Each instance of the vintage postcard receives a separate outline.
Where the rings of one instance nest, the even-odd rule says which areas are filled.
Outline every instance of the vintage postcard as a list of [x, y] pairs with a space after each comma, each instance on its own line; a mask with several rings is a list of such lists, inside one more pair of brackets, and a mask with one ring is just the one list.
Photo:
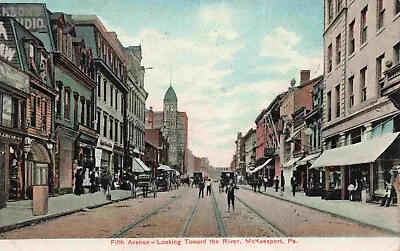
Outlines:
[[10, 0], [0, 2], [0, 246], [6, 250], [103, 250], [197, 250], [212, 249], [237, 250], [400, 250], [400, 57], [400, 0], [192, 0], [99, 0], [29, 1]]

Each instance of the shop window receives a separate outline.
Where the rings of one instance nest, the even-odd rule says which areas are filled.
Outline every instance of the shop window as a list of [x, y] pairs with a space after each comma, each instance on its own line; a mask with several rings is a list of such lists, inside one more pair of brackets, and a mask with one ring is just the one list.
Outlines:
[[329, 172], [329, 186], [331, 190], [337, 190], [341, 189], [341, 171], [339, 170], [331, 169]]

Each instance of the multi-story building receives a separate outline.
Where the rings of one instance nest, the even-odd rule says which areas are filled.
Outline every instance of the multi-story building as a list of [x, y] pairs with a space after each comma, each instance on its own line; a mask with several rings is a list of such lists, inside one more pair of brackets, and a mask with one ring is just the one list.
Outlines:
[[256, 137], [256, 133], [255, 129], [251, 128], [243, 137], [244, 141], [245, 162], [245, 168], [246, 168], [245, 172], [249, 172], [252, 169], [254, 169], [255, 165]]
[[242, 174], [240, 175], [244, 175], [246, 171], [245, 160], [244, 144], [244, 140], [241, 132], [238, 132], [236, 142], [235, 140], [236, 153], [235, 151], [236, 159], [235, 170], [236, 172]]
[[398, 144], [391, 144], [397, 139], [397, 116], [399, 112], [393, 105], [388, 98], [382, 97], [381, 93], [383, 82], [384, 63], [387, 61], [398, 62], [400, 43], [400, 37], [392, 35], [400, 31], [399, 6], [398, 1], [336, 1], [326, 0], [325, 5], [324, 36], [324, 93], [323, 126], [322, 131], [325, 150], [313, 165], [315, 167], [324, 167], [326, 172], [326, 198], [347, 199], [349, 195], [346, 187], [351, 183], [358, 183], [362, 189], [362, 201], [370, 198], [377, 199], [384, 194], [384, 181], [390, 181], [391, 177], [390, 170], [399, 157]]
[[263, 120], [264, 114], [265, 116], [266, 111], [264, 108], [262, 111], [257, 117], [255, 121], [256, 127], [256, 151], [255, 166], [259, 166], [263, 164], [266, 160], [265, 156], [264, 155], [264, 150], [266, 143], [266, 131], [265, 133], [266, 128], [264, 124], [265, 120]]
[[[0, 5], [2, 15], [12, 16], [18, 20], [44, 44], [37, 48], [33, 45], [29, 45], [28, 50], [32, 52], [30, 57], [38, 61], [37, 65], [48, 63], [43, 58], [40, 52], [43, 48], [52, 53], [50, 65], [54, 63], [54, 67], [49, 75], [57, 94], [56, 101], [51, 110], [55, 110], [54, 125], [55, 146], [52, 153], [54, 157], [54, 171], [50, 173], [54, 180], [52, 187], [57, 191], [71, 191], [73, 186], [73, 172], [78, 165], [83, 166], [86, 178], [93, 165], [94, 159], [94, 149], [97, 139], [92, 127], [93, 115], [93, 109], [95, 102], [93, 95], [95, 84], [91, 50], [86, 48], [86, 44], [81, 38], [77, 37], [75, 27], [71, 22], [70, 16], [60, 13], [47, 10], [45, 4], [27, 4], [5, 3]], [[41, 89], [33, 93], [31, 101], [34, 105], [29, 108], [32, 114], [37, 107], [41, 107], [42, 113], [50, 111], [49, 106], [42, 102], [46, 102], [45, 92]], [[36, 119], [31, 115], [30, 123], [43, 124], [45, 117], [40, 116]], [[37, 66], [30, 63], [32, 67]], [[42, 103], [38, 103], [40, 98]]]
[[[290, 186], [289, 181], [293, 174], [294, 164], [304, 155], [300, 154], [296, 156], [296, 152], [300, 151], [303, 152], [305, 143], [304, 138], [305, 140], [304, 132], [305, 128], [304, 123], [304, 118], [296, 127], [296, 131], [294, 130], [295, 126], [293, 114], [297, 115], [295, 112], [301, 109], [300, 113], [311, 109], [312, 105], [312, 98], [311, 94], [314, 86], [322, 77], [318, 77], [310, 80], [310, 70], [302, 70], [300, 73], [300, 86], [295, 86], [296, 81], [293, 79], [291, 82], [291, 86], [282, 99], [280, 103], [280, 111], [282, 130], [283, 134], [280, 134], [280, 158], [281, 166], [280, 175], [285, 177], [285, 186]], [[304, 140], [295, 140], [298, 137]]]
[[127, 167], [132, 165], [132, 158], [139, 158], [143, 152], [145, 140], [142, 138], [145, 138], [145, 104], [148, 94], [144, 87], [144, 74], [145, 68], [141, 66], [142, 54], [141, 46], [131, 46], [124, 49], [127, 55], [127, 86], [128, 90], [126, 108], [126, 143], [125, 154]]
[[[20, 44], [25, 35], [32, 38], [33, 36], [22, 27], [14, 20], [10, 18], [0, 18], [0, 46], [5, 49], [0, 53], [0, 103], [2, 108], [0, 112], [0, 165], [0, 208], [4, 207], [9, 199], [15, 200], [25, 198], [27, 188], [32, 185], [28, 181], [26, 160], [28, 156], [32, 159], [31, 147], [31, 143], [27, 136], [27, 116], [26, 112], [27, 102], [30, 101], [30, 76], [36, 81], [37, 74], [29, 74], [29, 55], [19, 53], [21, 49], [25, 48], [24, 44]], [[41, 156], [46, 156], [50, 160], [49, 153], [44, 146], [44, 151]], [[39, 44], [37, 39], [33, 39], [32, 44]], [[28, 147], [24, 147], [26, 141]], [[38, 78], [41, 83], [42, 85], [42, 80]], [[51, 166], [47, 167], [51, 170]], [[18, 30], [18, 33], [13, 32]]]
[[307, 113], [304, 119], [306, 124], [306, 128], [310, 128], [312, 130], [311, 134], [307, 143], [308, 151], [308, 155], [302, 159], [296, 162], [296, 165], [305, 165], [308, 171], [307, 180], [308, 178], [306, 194], [309, 196], [317, 196], [322, 195], [322, 191], [325, 186], [325, 173], [323, 168], [310, 168], [315, 159], [319, 157], [322, 151], [322, 135], [321, 131], [322, 127], [322, 113], [323, 91], [323, 77], [314, 87], [312, 94], [313, 106], [311, 111]]
[[168, 140], [163, 133], [162, 129], [158, 128], [158, 129], [151, 128], [145, 130], [146, 142], [155, 146], [157, 146], [157, 156], [156, 167], [153, 171], [153, 175], [157, 175], [157, 167], [160, 165], [165, 165], [168, 163], [168, 159], [169, 145]]
[[186, 112], [179, 112], [179, 117], [181, 122], [180, 125], [181, 125], [178, 132], [179, 134], [178, 144], [179, 146], [179, 155], [180, 153], [179, 159], [181, 162], [182, 169], [182, 174], [186, 174], [188, 169], [188, 118]]
[[[96, 77], [97, 88], [96, 95], [97, 106], [95, 115], [98, 138], [97, 146], [95, 151], [96, 159], [95, 165], [103, 174], [108, 169], [116, 180], [121, 175], [124, 164], [124, 150], [126, 142], [125, 117], [126, 104], [128, 89], [126, 85], [126, 68], [127, 56], [123, 47], [117, 38], [115, 33], [107, 30], [97, 16], [77, 15], [73, 15], [72, 18], [76, 30], [76, 34], [81, 37], [86, 41], [88, 47], [92, 49], [94, 65], [94, 73]], [[144, 134], [139, 139], [142, 141], [139, 145], [143, 146], [141, 154], [143, 155], [144, 147]], [[137, 114], [142, 114], [140, 118], [144, 118], [144, 107], [142, 106]]]

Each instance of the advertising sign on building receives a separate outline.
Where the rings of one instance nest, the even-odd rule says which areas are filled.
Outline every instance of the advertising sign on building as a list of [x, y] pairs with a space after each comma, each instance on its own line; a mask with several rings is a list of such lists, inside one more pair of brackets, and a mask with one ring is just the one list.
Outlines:
[[46, 26], [45, 9], [43, 4], [30, 4], [2, 3], [0, 6], [0, 16], [12, 17], [16, 19], [20, 23], [28, 30], [32, 32], [46, 30]]

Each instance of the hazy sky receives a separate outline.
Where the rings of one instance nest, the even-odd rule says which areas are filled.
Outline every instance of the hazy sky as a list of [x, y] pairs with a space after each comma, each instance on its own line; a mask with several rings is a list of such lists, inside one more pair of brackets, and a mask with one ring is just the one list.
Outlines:
[[143, 52], [143, 66], [154, 68], [145, 72], [145, 89], [150, 93], [145, 107], [152, 106], [154, 110], [162, 110], [163, 97], [169, 85], [170, 79], [178, 97], [178, 109], [186, 112], [189, 118], [189, 147], [196, 156], [208, 156], [213, 166], [228, 166], [235, 150], [234, 142], [238, 131], [247, 132], [251, 127], [255, 127], [254, 120], [278, 93], [287, 89], [292, 78], [299, 82], [299, 73], [301, 69], [310, 69], [312, 77], [322, 74], [322, 60], [323, 0], [278, 0], [198, 1], [144, 0], [140, 1], [118, 0], [51, 0], [45, 1], [48, 9], [73, 14], [93, 14], [98, 15], [107, 28], [117, 32], [119, 38], [124, 46], [141, 44]]

